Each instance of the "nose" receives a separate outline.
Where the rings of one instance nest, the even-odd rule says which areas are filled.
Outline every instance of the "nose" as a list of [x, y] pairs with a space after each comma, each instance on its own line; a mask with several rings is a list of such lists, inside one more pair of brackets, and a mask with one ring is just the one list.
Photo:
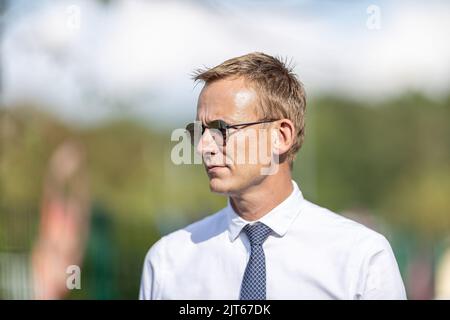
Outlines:
[[212, 155], [218, 153], [218, 147], [215, 141], [208, 128], [206, 128], [202, 136], [200, 137], [199, 142], [196, 148], [196, 152], [202, 155], [203, 156], [208, 155]]

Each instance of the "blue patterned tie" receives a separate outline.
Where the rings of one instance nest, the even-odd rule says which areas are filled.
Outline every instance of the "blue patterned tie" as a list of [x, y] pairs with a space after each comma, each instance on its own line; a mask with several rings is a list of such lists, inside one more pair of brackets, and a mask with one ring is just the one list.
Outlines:
[[264, 242], [268, 237], [272, 231], [269, 227], [262, 223], [258, 222], [252, 225], [247, 224], [243, 229], [249, 239], [251, 247], [251, 254], [244, 275], [241, 287], [240, 298], [242, 300], [266, 300], [266, 276], [265, 255], [262, 246]]

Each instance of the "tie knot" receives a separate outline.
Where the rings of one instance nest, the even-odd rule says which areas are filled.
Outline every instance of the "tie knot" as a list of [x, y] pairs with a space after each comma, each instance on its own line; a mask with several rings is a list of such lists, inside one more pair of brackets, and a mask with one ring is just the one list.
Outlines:
[[264, 242], [268, 237], [272, 231], [272, 229], [260, 222], [256, 222], [256, 223], [252, 225], [248, 224], [243, 228], [244, 231], [248, 237], [251, 245], [262, 245]]

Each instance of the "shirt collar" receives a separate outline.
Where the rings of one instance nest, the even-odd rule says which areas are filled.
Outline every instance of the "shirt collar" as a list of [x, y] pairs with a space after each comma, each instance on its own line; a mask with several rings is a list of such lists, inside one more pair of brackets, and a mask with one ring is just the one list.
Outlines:
[[[296, 182], [292, 180], [293, 190], [291, 194], [282, 202], [258, 220], [271, 228], [274, 232], [280, 236], [284, 236], [295, 218], [299, 214], [300, 205], [303, 200], [303, 196]], [[226, 209], [228, 220], [228, 228], [230, 241], [234, 241], [237, 238], [244, 226], [251, 222], [241, 218], [234, 210], [228, 197], [228, 203]]]

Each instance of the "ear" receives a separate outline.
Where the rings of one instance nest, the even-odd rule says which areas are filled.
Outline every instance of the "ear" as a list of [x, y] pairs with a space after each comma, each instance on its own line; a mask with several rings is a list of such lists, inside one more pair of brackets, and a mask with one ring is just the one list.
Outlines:
[[277, 125], [275, 128], [273, 138], [274, 138], [273, 143], [273, 152], [281, 156], [291, 149], [291, 147], [294, 143], [295, 137], [295, 129], [294, 125], [292, 121], [288, 119], [282, 119], [277, 121]]

